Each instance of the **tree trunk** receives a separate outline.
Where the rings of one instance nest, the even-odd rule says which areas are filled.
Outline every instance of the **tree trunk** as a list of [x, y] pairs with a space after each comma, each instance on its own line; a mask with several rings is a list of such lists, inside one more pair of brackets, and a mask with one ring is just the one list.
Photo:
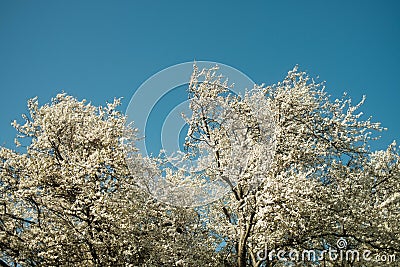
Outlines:
[[245, 267], [246, 265], [247, 252], [246, 249], [246, 244], [245, 240], [242, 240], [242, 237], [244, 233], [243, 232], [239, 241], [238, 250], [238, 267]]
[[253, 225], [253, 221], [255, 214], [256, 213], [252, 212], [244, 228], [239, 228], [242, 230], [241, 231], [238, 244], [238, 267], [245, 267], [247, 263], [247, 242]]

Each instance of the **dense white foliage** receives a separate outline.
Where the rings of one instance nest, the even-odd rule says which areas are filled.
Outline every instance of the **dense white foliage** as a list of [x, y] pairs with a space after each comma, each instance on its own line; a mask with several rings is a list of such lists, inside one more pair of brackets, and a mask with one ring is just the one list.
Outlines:
[[[400, 252], [399, 199], [399, 159], [394, 142], [386, 151], [370, 152], [369, 147], [373, 132], [382, 131], [378, 123], [360, 119], [362, 114], [357, 111], [365, 99], [353, 106], [347, 97], [331, 102], [321, 83], [317, 83], [296, 68], [281, 82], [271, 86], [257, 86], [243, 96], [226, 96], [227, 83], [221, 82], [221, 77], [214, 74], [215, 69], [194, 72], [190, 88], [193, 114], [190, 124], [190, 136], [187, 144], [193, 151], [208, 150], [207, 162], [209, 175], [221, 177], [232, 185], [232, 193], [222, 200], [211, 205], [204, 219], [208, 225], [225, 243], [223, 251], [234, 266], [253, 266], [283, 264], [276, 259], [261, 261], [257, 259], [257, 252], [264, 249], [310, 249], [322, 251], [328, 247], [335, 248], [337, 239], [344, 237], [351, 248], [362, 248], [377, 252]], [[376, 262], [362, 264], [376, 266]], [[198, 83], [200, 75], [205, 82]], [[268, 150], [275, 147], [274, 153]]]
[[[203, 238], [197, 214], [193, 211], [168, 207], [157, 202], [137, 187], [136, 180], [155, 170], [151, 164], [146, 164], [134, 149], [129, 153], [135, 172], [129, 172], [125, 162], [125, 152], [123, 144], [135, 142], [135, 130], [126, 129], [124, 116], [115, 109], [119, 100], [98, 109], [84, 101], [80, 102], [70, 96], [59, 94], [50, 104], [39, 107], [36, 99], [30, 100], [28, 104], [30, 115], [25, 117], [25, 124], [12, 123], [19, 133], [16, 142], [29, 143], [24, 154], [2, 147], [0, 153], [0, 257], [6, 261], [20, 264], [24, 266], [114, 266], [118, 265], [145, 266], [173, 265], [177, 260], [192, 265], [198, 265], [197, 261], [202, 258], [206, 261], [205, 255], [213, 257], [213, 250], [211, 244], [207, 243], [207, 235]], [[186, 253], [195, 243], [196, 247], [191, 254]]]
[[[394, 142], [386, 151], [371, 151], [369, 145], [375, 133], [382, 130], [379, 124], [364, 119], [358, 110], [364, 100], [354, 106], [346, 96], [333, 102], [325, 92], [323, 84], [317, 83], [295, 68], [283, 81], [271, 86], [257, 86], [240, 97], [228, 94], [229, 84], [214, 72], [218, 69], [199, 70], [195, 67], [189, 88], [192, 116], [186, 119], [189, 125], [189, 132], [186, 140], [187, 158], [196, 161], [196, 170], [190, 176], [162, 167], [168, 182], [184, 184], [189, 195], [204, 194], [197, 190], [201, 184], [217, 181], [224, 183], [230, 191], [225, 197], [205, 206], [194, 208], [177, 208], [159, 202], [137, 185], [153, 176], [160, 176], [159, 164], [143, 157], [135, 150], [136, 130], [125, 126], [125, 117], [116, 110], [119, 99], [104, 107], [97, 107], [64, 94], [58, 95], [51, 103], [40, 107], [36, 99], [29, 100], [28, 106], [30, 114], [25, 116], [24, 124], [12, 123], [18, 132], [16, 144], [23, 146], [16, 151], [2, 147], [0, 151], [0, 259], [10, 264], [17, 263], [23, 266], [277, 266], [288, 264], [275, 258], [263, 260], [256, 257], [259, 250], [310, 249], [318, 251], [336, 247], [338, 238], [345, 238], [351, 249], [369, 249], [374, 253], [400, 253], [400, 169], [399, 156]], [[312, 261], [302, 262], [307, 266], [320, 263], [326, 266], [346, 266], [351, 263], [326, 260], [322, 262]], [[377, 262], [362, 262], [362, 266], [378, 266]]]

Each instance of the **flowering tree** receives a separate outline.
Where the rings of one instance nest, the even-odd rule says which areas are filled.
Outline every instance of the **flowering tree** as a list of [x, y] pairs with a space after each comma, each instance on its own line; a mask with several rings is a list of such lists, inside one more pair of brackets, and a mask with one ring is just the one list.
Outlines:
[[[157, 172], [153, 164], [146, 163], [133, 147], [136, 137], [134, 129], [125, 127], [125, 118], [116, 109], [120, 100], [116, 100], [105, 107], [95, 107], [83, 101], [79, 101], [65, 94], [60, 94], [49, 104], [39, 107], [37, 100], [33, 99], [28, 102], [29, 116], [24, 116], [26, 122], [22, 125], [13, 123], [19, 134], [16, 142], [18, 146], [25, 143], [26, 152], [18, 152], [2, 147], [0, 151], [0, 257], [4, 265], [19, 264], [25, 266], [120, 266], [124, 265], [141, 266], [155, 266], [180, 264], [201, 265], [211, 261], [215, 251], [208, 242], [212, 241], [205, 233], [196, 213], [192, 210], [169, 207], [154, 200], [136, 185], [136, 180], [146, 174]], [[125, 160], [127, 156], [131, 157], [129, 162], [134, 165], [134, 172], [129, 172]], [[126, 154], [125, 145], [131, 146], [130, 152]], [[188, 248], [192, 248], [192, 254], [184, 253]]]
[[[186, 159], [196, 161], [195, 171], [174, 172], [174, 168], [160, 166], [166, 159], [155, 161], [142, 157], [135, 148], [136, 130], [125, 125], [125, 117], [116, 110], [119, 100], [100, 108], [64, 94], [58, 95], [51, 103], [40, 107], [36, 99], [28, 101], [29, 115], [24, 115], [24, 124], [12, 123], [18, 132], [16, 144], [21, 147], [17, 151], [1, 147], [0, 152], [0, 265], [43, 266], [250, 266], [277, 266], [297, 263], [302, 255], [281, 253], [277, 251], [313, 251], [320, 254], [307, 258], [303, 265], [345, 266], [357, 263], [355, 258], [345, 262], [319, 255], [327, 250], [348, 248], [376, 252], [395, 253], [400, 252], [400, 228], [399, 224], [400, 200], [400, 170], [399, 155], [393, 142], [386, 151], [371, 151], [369, 144], [375, 138], [373, 134], [382, 130], [379, 124], [363, 119], [357, 111], [364, 100], [354, 106], [348, 97], [331, 101], [322, 84], [317, 83], [295, 68], [283, 81], [271, 86], [256, 86], [245, 94], [237, 96], [230, 94], [228, 83], [215, 73], [217, 69], [199, 70], [195, 67], [189, 86], [191, 117], [186, 118], [189, 128], [186, 140]], [[141, 186], [146, 179], [163, 177], [170, 182], [184, 185], [190, 196], [197, 194], [203, 198], [207, 194], [200, 185], [217, 181], [218, 191], [228, 187], [229, 194], [213, 203], [195, 208], [174, 207], [156, 200]], [[378, 262], [366, 261], [363, 266], [377, 266]], [[347, 246], [342, 246], [338, 239], [347, 241]]]
[[[192, 118], [188, 120], [190, 127], [187, 143], [188, 151], [195, 153], [201, 151], [200, 160], [206, 162], [208, 176], [222, 178], [231, 188], [232, 193], [209, 207], [203, 219], [211, 230], [219, 235], [224, 245], [220, 251], [234, 266], [266, 266], [286, 263], [274, 257], [259, 257], [258, 252], [266, 250], [305, 249], [320, 252], [329, 248], [338, 249], [336, 241], [344, 237], [352, 249], [368, 249], [372, 251], [400, 252], [399, 202], [400, 198], [399, 175], [400, 165], [394, 142], [386, 151], [371, 152], [369, 146], [373, 132], [382, 130], [378, 123], [372, 123], [370, 119], [362, 120], [357, 110], [363, 102], [353, 106], [349, 98], [337, 99], [332, 102], [324, 91], [323, 84], [317, 83], [296, 68], [281, 82], [271, 86], [257, 86], [242, 96], [227, 95], [228, 86], [213, 69], [200, 71], [195, 68], [190, 85]], [[314, 258], [309, 260], [309, 264], [322, 262]], [[371, 266], [377, 266], [375, 261]]]

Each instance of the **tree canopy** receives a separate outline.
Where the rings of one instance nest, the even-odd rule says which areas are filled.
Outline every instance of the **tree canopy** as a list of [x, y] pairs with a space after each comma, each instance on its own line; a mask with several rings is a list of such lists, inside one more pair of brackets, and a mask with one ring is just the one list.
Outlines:
[[[260, 251], [313, 251], [317, 253], [330, 249], [347, 249], [391, 254], [400, 253], [400, 166], [396, 143], [392, 143], [386, 150], [372, 151], [370, 145], [383, 128], [358, 112], [364, 100], [354, 106], [346, 94], [340, 99], [332, 99], [325, 91], [324, 84], [316, 82], [305, 73], [294, 68], [283, 81], [269, 86], [259, 85], [241, 95], [229, 95], [229, 86], [216, 69], [198, 70], [195, 66], [188, 90], [192, 115], [185, 118], [189, 126], [186, 142], [186, 158], [196, 161], [201, 170], [187, 174], [177, 173], [171, 168], [159, 165], [163, 161], [143, 157], [136, 148], [137, 130], [126, 124], [126, 117], [118, 110], [119, 98], [103, 107], [96, 107], [84, 100], [80, 101], [66, 94], [59, 94], [48, 104], [40, 106], [36, 98], [28, 101], [29, 115], [23, 115], [24, 123], [12, 122], [17, 132], [16, 144], [20, 149], [0, 148], [0, 258], [5, 266], [159, 266], [287, 266], [288, 262], [299, 263], [285, 253], [286, 262], [276, 255], [261, 257]], [[199, 184], [220, 179], [230, 190], [223, 198], [199, 207], [180, 207], [164, 201], [149, 193], [142, 185], [154, 177], [163, 177], [170, 182], [179, 184], [183, 182], [191, 195], [202, 194], [198, 189]], [[307, 266], [322, 264], [326, 266], [377, 266], [377, 261], [337, 260], [327, 257], [312, 257], [301, 262]], [[338, 240], [346, 240], [346, 247], [340, 247]]]

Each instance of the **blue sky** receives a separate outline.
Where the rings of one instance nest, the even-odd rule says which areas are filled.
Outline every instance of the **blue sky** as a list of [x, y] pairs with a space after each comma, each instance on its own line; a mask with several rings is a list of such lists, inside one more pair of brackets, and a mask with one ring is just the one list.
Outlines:
[[63, 90], [79, 98], [86, 98], [96, 104], [102, 104], [116, 97], [125, 97], [121, 109], [125, 110], [134, 91], [150, 76], [171, 65], [196, 59], [221, 62], [241, 70], [258, 83], [272, 83], [281, 80], [296, 63], [312, 75], [327, 81], [327, 90], [334, 96], [340, 96], [344, 90], [357, 102], [363, 94], [367, 95], [367, 101], [362, 110], [389, 129], [376, 147], [382, 148], [400, 136], [399, 115], [400, 86], [398, 80], [400, 69], [400, 1], [261, 1], [163, 1], [38, 1], [0, 0], [0, 144], [12, 147], [15, 133], [9, 123], [14, 119], [21, 119], [20, 114], [26, 112], [26, 99], [39, 95], [39, 102], [44, 103]]

